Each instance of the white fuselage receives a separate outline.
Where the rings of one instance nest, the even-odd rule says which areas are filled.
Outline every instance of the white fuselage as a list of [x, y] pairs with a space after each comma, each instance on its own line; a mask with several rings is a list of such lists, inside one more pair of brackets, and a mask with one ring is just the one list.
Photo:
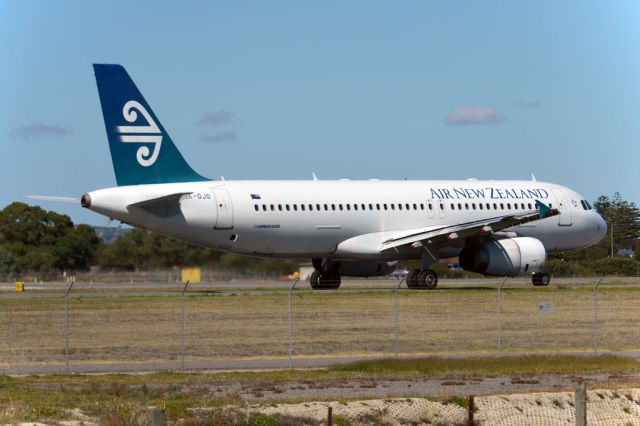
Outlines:
[[[406, 230], [421, 228], [435, 228], [534, 210], [536, 199], [560, 211], [559, 215], [507, 229], [501, 235], [505, 237], [526, 236], [539, 239], [548, 252], [576, 250], [600, 241], [606, 231], [606, 225], [596, 211], [585, 207], [584, 198], [571, 189], [553, 184], [535, 181], [389, 181], [311, 180], [307, 181], [212, 181], [185, 183], [122, 186], [90, 192], [91, 210], [126, 223], [190, 242], [220, 250], [250, 255], [295, 258], [376, 259], [392, 260], [420, 258], [420, 251], [403, 249], [381, 252], [377, 249], [386, 236]], [[185, 193], [174, 206], [161, 204], [149, 209], [130, 205], [175, 193]], [[456, 257], [462, 246], [452, 245], [438, 248], [439, 258]]]

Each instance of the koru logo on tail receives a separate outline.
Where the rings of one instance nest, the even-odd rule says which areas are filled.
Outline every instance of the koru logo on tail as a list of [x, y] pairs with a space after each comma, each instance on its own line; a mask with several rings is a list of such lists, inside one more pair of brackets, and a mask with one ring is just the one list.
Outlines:
[[116, 126], [116, 130], [120, 135], [120, 141], [126, 143], [153, 143], [153, 150], [151, 153], [148, 146], [142, 146], [137, 150], [136, 157], [139, 164], [145, 167], [153, 165], [158, 157], [162, 141], [162, 135], [157, 125], [145, 108], [138, 101], [130, 100], [123, 106], [123, 115], [126, 121], [132, 123], [136, 121], [138, 115], [136, 110], [140, 112], [146, 120], [149, 125], [123, 126]]

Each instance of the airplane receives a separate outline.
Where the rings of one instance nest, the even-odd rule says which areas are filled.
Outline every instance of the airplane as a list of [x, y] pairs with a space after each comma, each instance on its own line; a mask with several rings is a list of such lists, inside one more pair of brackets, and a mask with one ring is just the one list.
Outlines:
[[534, 286], [547, 286], [551, 279], [544, 269], [547, 254], [580, 249], [598, 243], [606, 233], [607, 225], [585, 198], [566, 186], [536, 181], [498, 180], [319, 180], [314, 176], [309, 180], [211, 180], [195, 172], [187, 163], [123, 66], [114, 64], [93, 64], [117, 186], [88, 192], [81, 197], [81, 206], [112, 219], [194, 244], [228, 252], [261, 257], [312, 259], [314, 270], [309, 280], [313, 289], [338, 289], [342, 276], [363, 277], [388, 275], [400, 260], [419, 260], [422, 268], [409, 271], [405, 282], [410, 289], [434, 289], [439, 279], [430, 266], [441, 259], [458, 257], [461, 268], [489, 276], [531, 276]]

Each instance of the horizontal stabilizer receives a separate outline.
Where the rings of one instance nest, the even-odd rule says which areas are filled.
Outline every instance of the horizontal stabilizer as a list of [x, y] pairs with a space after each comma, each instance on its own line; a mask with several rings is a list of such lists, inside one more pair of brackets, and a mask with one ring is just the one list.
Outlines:
[[24, 198], [35, 200], [56, 202], [71, 203], [80, 203], [80, 198], [74, 197], [55, 196], [35, 195], [28, 195]]

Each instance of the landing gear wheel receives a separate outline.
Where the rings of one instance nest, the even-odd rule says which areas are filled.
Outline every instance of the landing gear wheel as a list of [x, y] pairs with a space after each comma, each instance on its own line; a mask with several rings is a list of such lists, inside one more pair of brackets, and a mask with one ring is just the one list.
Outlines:
[[436, 288], [438, 280], [437, 274], [432, 270], [428, 269], [421, 272], [419, 276], [419, 280], [420, 282], [421, 288], [428, 289], [432, 289]]
[[532, 275], [532, 282], [534, 286], [548, 286], [550, 283], [550, 277], [548, 274], [544, 273], [536, 273]]
[[341, 281], [340, 276], [336, 274], [322, 274], [319, 279], [320, 289], [336, 289], [340, 287]]
[[312, 289], [317, 290], [336, 289], [340, 287], [341, 281], [340, 276], [336, 274], [322, 274], [318, 271], [314, 271], [311, 275], [309, 281]]
[[411, 289], [415, 289], [420, 288], [419, 278], [420, 270], [416, 269], [413, 269], [408, 272], [406, 279], [406, 283], [408, 288]]
[[320, 287], [319, 278], [320, 280], [320, 273], [317, 271], [313, 271], [311, 275], [310, 276], [309, 281], [312, 288], [313, 289], [319, 289]]

